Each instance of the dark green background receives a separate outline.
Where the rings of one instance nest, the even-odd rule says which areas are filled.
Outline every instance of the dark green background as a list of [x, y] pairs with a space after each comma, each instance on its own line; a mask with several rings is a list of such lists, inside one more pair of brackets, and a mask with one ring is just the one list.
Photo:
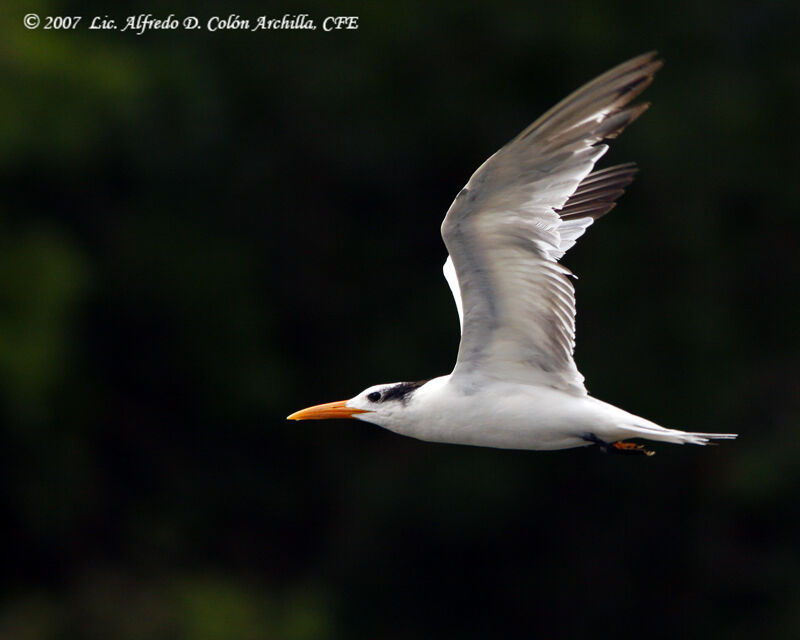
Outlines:
[[[2, 575], [0, 638], [17, 640], [214, 639], [619, 638], [787, 638], [800, 636], [800, 449], [797, 304], [800, 35], [794, 2], [768, 2], [384, 3], [191, 3], [180, 0], [113, 4], [11, 0], [0, 8], [0, 540]], [[284, 416], [308, 404], [345, 398], [374, 383], [431, 377], [450, 371], [458, 345], [457, 316], [440, 270], [446, 255], [437, 231], [449, 203], [481, 161], [569, 91], [615, 64], [655, 48], [666, 64], [645, 96], [654, 106], [616, 142], [603, 164], [636, 160], [642, 172], [614, 212], [591, 229], [564, 262], [578, 274], [578, 362], [592, 394], [665, 425], [700, 431], [740, 432], [740, 440], [708, 448], [660, 445], [651, 459], [604, 456], [596, 450], [532, 453], [425, 444], [355, 422], [288, 423]], [[359, 15], [360, 29], [341, 33], [89, 32], [89, 17], [106, 14], [122, 23], [127, 14], [226, 15], [231, 11], [250, 18], [263, 14]], [[29, 13], [85, 16], [77, 32], [27, 31], [21, 17]]]

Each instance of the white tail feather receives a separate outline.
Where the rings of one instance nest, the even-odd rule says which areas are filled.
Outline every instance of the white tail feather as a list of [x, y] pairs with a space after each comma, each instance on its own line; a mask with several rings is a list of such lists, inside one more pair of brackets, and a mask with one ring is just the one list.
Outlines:
[[688, 432], [675, 429], [664, 428], [654, 425], [623, 425], [622, 429], [631, 434], [626, 437], [634, 438], [637, 437], [657, 441], [667, 442], [677, 444], [693, 444], [705, 446], [712, 440], [720, 439], [725, 440], [736, 439], [739, 434]]

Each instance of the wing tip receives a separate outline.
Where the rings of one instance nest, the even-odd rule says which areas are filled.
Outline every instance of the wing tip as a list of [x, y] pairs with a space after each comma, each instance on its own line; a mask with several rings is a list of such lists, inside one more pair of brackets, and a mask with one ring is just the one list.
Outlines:
[[646, 111], [650, 108], [651, 102], [644, 102], [620, 111], [607, 119], [610, 125], [610, 130], [603, 133], [603, 139], [613, 139], [619, 136], [623, 130], [642, 115]]

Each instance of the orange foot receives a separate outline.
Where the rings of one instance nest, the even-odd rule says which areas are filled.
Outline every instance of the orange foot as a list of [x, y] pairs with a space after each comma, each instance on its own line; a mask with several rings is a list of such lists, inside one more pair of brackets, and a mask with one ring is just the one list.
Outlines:
[[648, 456], [653, 456], [656, 452], [645, 449], [644, 445], [629, 442], [617, 441], [611, 445], [613, 451], [622, 454], [642, 454]]
[[655, 452], [648, 450], [642, 445], [634, 443], [619, 441], [612, 443], [607, 442], [592, 433], [585, 433], [582, 437], [585, 441], [593, 443], [597, 445], [603, 453], [633, 454], [638, 455], [654, 456]]

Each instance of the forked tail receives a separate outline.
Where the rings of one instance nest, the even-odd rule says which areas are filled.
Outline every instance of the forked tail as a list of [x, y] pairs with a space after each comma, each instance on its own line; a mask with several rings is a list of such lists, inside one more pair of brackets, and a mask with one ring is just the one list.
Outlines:
[[736, 439], [739, 434], [725, 433], [717, 433], [687, 432], [675, 429], [670, 429], [658, 426], [654, 424], [641, 424], [637, 425], [625, 425], [621, 427], [631, 435], [625, 436], [631, 438], [640, 438], [677, 444], [694, 444], [704, 446], [708, 444], [710, 440], [729, 440]]

